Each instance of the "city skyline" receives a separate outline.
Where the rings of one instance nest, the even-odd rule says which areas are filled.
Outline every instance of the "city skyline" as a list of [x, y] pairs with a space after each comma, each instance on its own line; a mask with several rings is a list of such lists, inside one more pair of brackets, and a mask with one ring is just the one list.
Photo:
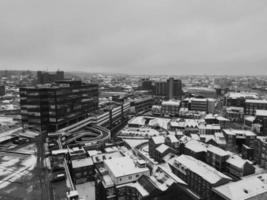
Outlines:
[[4, 70], [45, 70], [54, 71], [58, 69], [66, 71], [77, 71], [134, 74], [161, 75], [189, 75], [193, 74], [230, 75], [267, 75], [266, 71], [267, 57], [265, 53], [267, 49], [266, 43], [267, 25], [267, 2], [261, 1], [214, 1], [208, 0], [199, 2], [195, 1], [123, 1], [119, 0], [114, 2], [104, 1], [73, 2], [69, 1], [47, 1], [40, 3], [33, 1], [22, 2], [18, 1], [0, 1], [0, 20], [1, 24], [0, 33], [0, 68]]

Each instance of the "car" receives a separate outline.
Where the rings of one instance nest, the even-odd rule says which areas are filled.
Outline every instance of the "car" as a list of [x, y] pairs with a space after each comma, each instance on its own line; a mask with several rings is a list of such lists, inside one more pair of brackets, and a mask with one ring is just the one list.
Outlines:
[[66, 175], [65, 172], [61, 172], [57, 173], [53, 173], [51, 182], [57, 182], [62, 181], [66, 179]]

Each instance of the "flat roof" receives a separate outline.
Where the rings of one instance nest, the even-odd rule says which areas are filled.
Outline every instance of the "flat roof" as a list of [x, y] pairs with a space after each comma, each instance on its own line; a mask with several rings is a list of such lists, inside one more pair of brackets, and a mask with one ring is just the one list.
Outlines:
[[155, 136], [157, 137], [152, 137], [153, 142], [156, 144], [161, 144], [165, 142], [165, 138], [162, 136]]
[[185, 145], [186, 148], [189, 149], [194, 152], [206, 152], [207, 150], [207, 145], [199, 141], [195, 140], [191, 139], [193, 140], [188, 141]]
[[209, 151], [217, 155], [222, 156], [228, 156], [229, 154], [230, 153], [218, 147], [211, 145], [209, 145], [207, 149]]
[[137, 174], [137, 173], [149, 171], [149, 169], [147, 168], [137, 168], [133, 160], [128, 157], [121, 157], [119, 158], [114, 158], [109, 160], [105, 160], [104, 163], [112, 174], [116, 177], [120, 177], [125, 176], [132, 174]]
[[145, 125], [145, 121], [146, 121], [143, 116], [137, 116], [139, 117], [135, 117], [131, 119], [128, 123], [129, 124], [133, 125], [137, 125], [144, 126]]
[[267, 100], [255, 99], [246, 99], [245, 102], [248, 103], [262, 104], [267, 104]]
[[79, 168], [93, 165], [93, 162], [91, 158], [84, 158], [82, 159], [76, 159], [71, 161], [73, 169], [74, 168]]
[[164, 101], [162, 102], [162, 106], [180, 106], [181, 101], [177, 100], [170, 100], [168, 101]]
[[157, 151], [161, 153], [163, 153], [170, 147], [166, 146], [168, 145], [162, 144], [156, 148]]
[[256, 110], [256, 111], [255, 115], [258, 116], [267, 116], [267, 110]]
[[259, 199], [267, 199], [267, 174], [265, 173], [261, 174], [244, 177], [240, 180], [236, 182], [231, 182], [227, 184], [217, 187], [212, 190], [216, 192], [216, 193], [228, 200], [247, 200], [259, 196]]
[[255, 136], [257, 135], [253, 132], [249, 130], [235, 129], [223, 129], [224, 132], [229, 135], [242, 135], [251, 136]]

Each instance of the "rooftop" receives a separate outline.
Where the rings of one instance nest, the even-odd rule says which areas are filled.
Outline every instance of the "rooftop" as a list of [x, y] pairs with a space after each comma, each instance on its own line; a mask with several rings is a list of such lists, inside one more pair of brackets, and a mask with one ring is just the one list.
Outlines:
[[223, 174], [212, 167], [201, 161], [194, 158], [190, 156], [185, 155], [181, 155], [181, 156], [174, 158], [173, 157], [174, 161], [171, 160], [171, 162], [174, 162], [169, 164], [176, 166], [180, 164], [186, 168], [202, 177], [204, 179], [211, 184], [215, 184], [220, 181], [224, 179], [225, 180], [231, 181], [232, 179], [229, 177]]
[[162, 136], [155, 136], [157, 137], [152, 137], [153, 142], [156, 144], [163, 144], [165, 142], [165, 138]]
[[135, 117], [131, 119], [128, 123], [128, 124], [135, 125], [144, 126], [146, 121], [143, 116], [137, 116], [139, 117]]
[[262, 104], [267, 104], [267, 100], [253, 99], [248, 99], [244, 102], [249, 103]]
[[149, 169], [147, 168], [140, 168], [136, 167], [134, 161], [128, 157], [121, 157], [119, 158], [114, 158], [109, 160], [105, 160], [104, 163], [107, 168], [114, 176], [115, 177], [120, 177], [132, 174], [137, 174], [137, 173], [149, 171]]
[[225, 151], [222, 149], [218, 147], [211, 145], [209, 145], [207, 149], [209, 151], [217, 155], [222, 156], [227, 156], [230, 154], [226, 151]]
[[162, 106], [180, 106], [181, 101], [177, 100], [170, 100], [168, 101], [164, 101], [162, 102]]
[[255, 136], [257, 135], [253, 132], [249, 130], [233, 129], [223, 129], [224, 133], [228, 135], [240, 135], [251, 136]]
[[219, 194], [228, 200], [246, 200], [251, 199], [258, 196], [259, 198], [257, 199], [267, 199], [267, 174], [260, 174], [258, 175], [254, 175], [246, 177], [245, 177], [241, 180], [236, 182], [232, 182], [215, 188], [213, 190], [218, 194]]
[[195, 140], [191, 140], [185, 144], [185, 146], [188, 150], [189, 149], [194, 152], [206, 152], [207, 150], [206, 144], [203, 143], [199, 141]]
[[258, 116], [267, 116], [267, 110], [256, 110], [256, 111], [255, 115]]
[[84, 158], [82, 159], [72, 160], [72, 167], [75, 168], [79, 168], [93, 165], [93, 162], [91, 158]]
[[243, 159], [237, 155], [232, 155], [225, 161], [228, 163], [240, 169], [244, 169], [243, 168], [246, 163], [251, 163], [250, 161]]
[[228, 97], [233, 99], [244, 98], [248, 98], [257, 99], [258, 97], [259, 96], [255, 93], [247, 92], [231, 92], [227, 93], [227, 95]]
[[163, 153], [170, 147], [166, 146], [168, 145], [162, 144], [156, 148], [157, 151], [161, 153]]

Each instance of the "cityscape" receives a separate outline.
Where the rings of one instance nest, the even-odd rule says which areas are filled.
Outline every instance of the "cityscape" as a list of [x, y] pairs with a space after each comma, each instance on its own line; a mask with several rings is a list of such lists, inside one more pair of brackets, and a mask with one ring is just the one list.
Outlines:
[[1, 70], [1, 118], [0, 149], [1, 157], [0, 168], [1, 172], [0, 191], [1, 199], [101, 200], [112, 199], [170, 199], [193, 200], [199, 199], [218, 200], [267, 199], [267, 102], [266, 97], [267, 77], [201, 76], [183, 76], [179, 77], [161, 76], [140, 76], [134, 75], [88, 73], [82, 77], [75, 73], [60, 71], [51, 72], [45, 71], [13, 71]]
[[267, 200], [267, 13], [267, 1], [253, 0], [107, 0], [48, 0], [42, 1], [0, 0], [0, 200]]

